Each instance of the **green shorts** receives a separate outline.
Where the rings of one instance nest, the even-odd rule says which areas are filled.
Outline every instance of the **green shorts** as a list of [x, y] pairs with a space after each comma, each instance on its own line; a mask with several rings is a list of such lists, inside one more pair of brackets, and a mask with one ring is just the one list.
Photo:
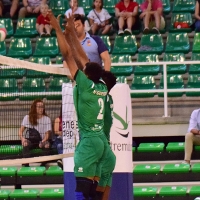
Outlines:
[[100, 177], [101, 173], [100, 167], [99, 166], [106, 158], [106, 157], [109, 147], [107, 140], [104, 134], [101, 134], [103, 135], [92, 137], [88, 137], [82, 138], [76, 148], [74, 156], [74, 163], [75, 165], [74, 169], [74, 173], [76, 177], [92, 177], [96, 176]]
[[101, 173], [100, 180], [98, 185], [102, 187], [106, 187], [107, 186], [111, 187], [112, 183], [112, 174], [114, 170], [116, 162], [116, 157], [112, 150], [111, 149], [110, 147], [109, 150], [107, 153], [106, 157], [102, 162], [100, 166], [101, 168]]

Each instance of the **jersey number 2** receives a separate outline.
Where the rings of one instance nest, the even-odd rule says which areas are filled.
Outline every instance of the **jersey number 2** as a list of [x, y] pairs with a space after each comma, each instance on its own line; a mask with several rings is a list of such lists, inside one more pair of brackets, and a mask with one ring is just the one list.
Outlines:
[[104, 100], [101, 98], [98, 99], [98, 103], [100, 107], [100, 108], [99, 115], [98, 113], [97, 119], [103, 119], [103, 115], [104, 105]]

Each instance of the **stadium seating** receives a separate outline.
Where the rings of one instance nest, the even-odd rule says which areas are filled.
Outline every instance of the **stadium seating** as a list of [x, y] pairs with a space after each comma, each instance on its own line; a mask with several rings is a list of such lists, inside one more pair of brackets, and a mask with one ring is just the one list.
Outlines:
[[164, 14], [169, 14], [171, 10], [171, 8], [170, 1], [168, 0], [164, 0], [162, 1], [163, 5], [163, 10]]
[[[130, 76], [133, 72], [133, 67], [131, 66], [112, 66], [111, 68], [111, 72], [115, 74], [117, 76]], [[132, 62], [131, 56], [129, 55], [125, 55], [122, 54], [118, 55], [112, 55], [111, 58], [111, 62], [114, 63], [128, 63]]]
[[165, 52], [170, 53], [188, 53], [190, 49], [190, 45], [189, 40], [187, 33], [169, 33], [167, 39], [166, 43], [166, 47]]
[[69, 2], [65, 0], [51, 0], [49, 3], [49, 7], [56, 16], [60, 14], [64, 14], [69, 7]]
[[10, 190], [6, 189], [1, 189], [0, 192], [0, 198], [6, 200], [10, 199], [9, 198]]
[[[160, 66], [158, 65], [149, 65], [147, 66], [136, 66], [134, 72], [135, 75], [156, 75], [158, 74], [160, 70]], [[148, 62], [148, 64], [150, 63], [154, 63], [159, 62], [158, 57], [158, 55], [154, 54], [138, 54], [137, 62]]]
[[52, 37], [48, 38], [40, 38], [36, 41], [36, 45], [34, 54], [32, 55], [40, 57], [43, 56], [56, 57], [58, 55], [59, 51], [57, 40], [55, 37]]
[[51, 64], [51, 60], [50, 57], [32, 57], [28, 60], [31, 62], [38, 63], [39, 64], [50, 65]]
[[170, 30], [168, 31], [173, 32], [190, 32], [193, 30], [189, 27], [190, 28], [175, 28], [174, 25], [175, 22], [182, 22], [186, 23], [190, 26], [192, 25], [193, 21], [192, 22], [192, 17], [191, 13], [174, 13], [173, 12], [171, 21]]
[[111, 43], [109, 37], [110, 36], [100, 36], [104, 43], [107, 47], [108, 48], [108, 52], [111, 53]]
[[168, 143], [168, 145], [166, 147], [166, 151], [169, 152], [173, 152], [184, 151], [184, 143], [182, 142], [172, 142]]
[[[185, 55], [182, 53], [165, 53], [163, 60], [164, 61], [168, 62], [172, 62], [177, 61], [177, 63], [179, 62], [183, 62], [185, 59]], [[176, 65], [167, 65], [167, 73], [170, 74], [182, 74], [186, 73], [186, 68], [187, 70], [186, 64], [178, 64]]]
[[14, 78], [19, 79], [23, 77], [24, 75], [25, 77], [26, 71], [27, 70], [20, 68], [4, 68], [4, 69], [0, 71], [0, 78]]
[[114, 16], [115, 12], [115, 4], [118, 2], [115, 0], [108, 0], [104, 2], [104, 8], [108, 11], [110, 15]]
[[63, 59], [62, 56], [56, 56], [56, 64], [62, 64], [63, 63]]
[[115, 38], [113, 50], [112, 49], [112, 54], [127, 54], [134, 55], [137, 51], [137, 46], [136, 39], [134, 35], [130, 35], [132, 36], [116, 36]]
[[64, 83], [68, 83], [69, 81], [69, 79], [65, 76], [61, 77], [55, 77], [51, 80], [49, 86], [49, 90], [47, 91], [60, 92], [61, 92], [62, 88], [62, 84]]
[[195, 53], [200, 53], [200, 33], [195, 33], [193, 45], [192, 52]]
[[139, 200], [147, 199], [150, 198], [154, 199], [156, 197], [158, 189], [155, 187], [134, 187], [133, 189], [134, 199]]
[[14, 35], [14, 37], [35, 37], [39, 34], [38, 33], [36, 29], [36, 18], [20, 18], [22, 19], [18, 19], [16, 31]]
[[173, 5], [172, 13], [173, 12], [189, 12], [194, 13], [195, 5], [195, 1], [193, 0], [186, 0], [188, 1], [182, 0], [174, 0]]
[[56, 188], [54, 189], [45, 189], [42, 191], [41, 192], [39, 195], [40, 197], [40, 199], [51, 200], [55, 200], [53, 199], [58, 200], [63, 200], [64, 196], [64, 189], [62, 188]]
[[142, 35], [141, 40], [140, 48], [138, 49], [139, 53], [156, 54], [160, 54], [162, 53], [164, 49], [162, 37], [160, 34], [150, 34], [146, 35]]
[[93, 1], [91, 0], [83, 0], [79, 2], [79, 6], [84, 8], [84, 10], [87, 17], [87, 13], [88, 14], [90, 10], [92, 10]]
[[[191, 64], [189, 67], [189, 74], [198, 74], [198, 73], [200, 70], [200, 64]], [[200, 59], [200, 53], [192, 53], [192, 55], [191, 60], [194, 61], [199, 61]]]
[[[139, 76], [134, 76], [131, 86], [130, 85], [131, 90], [140, 90], [149, 89], [153, 89], [157, 88], [155, 86], [155, 81], [153, 76], [149, 75], [137, 75]], [[148, 92], [144, 93], [131, 93], [131, 97], [133, 98], [137, 98], [152, 97], [155, 95], [155, 92]]]
[[11, 200], [22, 199], [30, 200], [31, 199], [37, 199], [37, 198], [39, 194], [39, 190], [37, 189], [17, 189], [15, 190], [9, 194], [9, 196]]
[[7, 56], [16, 58], [19, 57], [27, 58], [31, 56], [32, 54], [32, 47], [30, 38], [15, 38], [11, 39], [11, 40]]
[[13, 22], [11, 18], [1, 18], [0, 20], [0, 24], [4, 25], [6, 29], [7, 33], [6, 39], [7, 38], [11, 38], [9, 37], [13, 36], [14, 31], [13, 28]]
[[6, 54], [6, 45], [5, 41], [1, 41], [3, 42], [0, 42], [0, 55], [1, 55], [5, 56]]
[[[189, 74], [187, 88], [200, 88], [200, 74]], [[200, 92], [197, 92], [194, 91], [190, 92], [186, 92], [186, 96], [200, 96]]]
[[[171, 74], [173, 75], [169, 74], [171, 75], [167, 75], [167, 85], [168, 89], [179, 89], [183, 89], [184, 88], [184, 84], [183, 80], [182, 75], [175, 75]], [[179, 97], [183, 95], [183, 92], [178, 92], [179, 91], [177, 90], [177, 92], [172, 92], [168, 92], [168, 97]], [[163, 77], [163, 75], [160, 82], [160, 89], [163, 89], [164, 88]], [[159, 91], [158, 95], [159, 97], [163, 97], [164, 95], [164, 93], [160, 93]]]

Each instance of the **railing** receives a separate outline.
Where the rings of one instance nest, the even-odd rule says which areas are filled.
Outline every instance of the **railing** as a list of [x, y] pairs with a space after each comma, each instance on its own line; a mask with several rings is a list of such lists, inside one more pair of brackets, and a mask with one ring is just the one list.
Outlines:
[[167, 92], [178, 92], [176, 91], [183, 92], [196, 91], [200, 91], [200, 87], [199, 85], [199, 89], [195, 88], [187, 89], [168, 89], [167, 86], [167, 65], [171, 65], [186, 64], [200, 64], [200, 61], [190, 61], [178, 62], [178, 64], [176, 60], [176, 62], [143, 62], [125, 63], [112, 63], [112, 66], [143, 66], [158, 65], [162, 65], [163, 67], [164, 86], [164, 88], [162, 89], [158, 89], [140, 90], [131, 90], [131, 93], [144, 93], [148, 92], [149, 93], [160, 92], [164, 92], [164, 113], [163, 117], [171, 117], [169, 116], [168, 115], [168, 105]]

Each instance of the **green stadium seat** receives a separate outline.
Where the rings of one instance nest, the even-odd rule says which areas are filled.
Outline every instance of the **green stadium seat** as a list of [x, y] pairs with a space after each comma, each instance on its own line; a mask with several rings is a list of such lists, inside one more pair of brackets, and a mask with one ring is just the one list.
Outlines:
[[45, 171], [47, 172], [45, 172], [47, 176], [63, 176], [64, 173], [62, 169], [58, 166], [51, 166]]
[[45, 65], [51, 65], [51, 61], [50, 57], [46, 56], [47, 57], [32, 57], [28, 60], [31, 62]]
[[56, 56], [56, 64], [63, 64], [63, 57], [61, 56]]
[[22, 199], [20, 200], [25, 199], [29, 200], [32, 199], [37, 199], [37, 198], [39, 194], [39, 190], [37, 189], [15, 189], [14, 191], [9, 194], [11, 195], [9, 195], [11, 200]]
[[126, 76], [117, 76], [116, 82], [117, 81], [119, 83], [127, 83], [127, 79]]
[[[136, 66], [134, 72], [135, 75], [156, 75], [158, 74], [160, 70], [160, 66], [158, 65], [148, 65], [146, 66]], [[138, 54], [137, 62], [148, 62], [148, 64], [151, 63], [159, 62], [158, 55], [154, 54]]]
[[166, 47], [165, 52], [170, 53], [188, 53], [190, 49], [190, 45], [189, 40], [187, 33], [169, 33], [167, 39], [166, 43]]
[[192, 52], [195, 53], [200, 53], [200, 33], [195, 33], [194, 39], [193, 42], [194, 40], [193, 45]]
[[22, 151], [22, 145], [1, 145], [0, 148], [0, 154], [15, 154], [16, 155], [21, 153]]
[[52, 0], [50, 1], [49, 2], [49, 7], [56, 16], [60, 14], [64, 14], [69, 7], [69, 2], [65, 0]]
[[7, 35], [6, 38], [11, 38], [9, 37], [13, 36], [14, 31], [13, 30], [13, 22], [11, 18], [1, 18], [0, 20], [0, 24], [4, 25], [7, 31]]
[[136, 151], [136, 147], [132, 147], [132, 152], [135, 152]]
[[40, 57], [42, 56], [45, 56], [56, 57], [59, 52], [59, 50], [57, 40], [55, 37], [51, 37], [49, 38], [40, 38], [36, 41], [36, 45], [34, 54], [32, 55]]
[[195, 7], [195, 0], [186, 0], [188, 1], [182, 0], [175, 0], [173, 4], [173, 7], [172, 12], [189, 12], [194, 13]]
[[[189, 196], [192, 196], [193, 198], [195, 198], [195, 197], [200, 196], [200, 186], [193, 186], [190, 188], [190, 190], [189, 190]], [[194, 199], [195, 200], [195, 199]]]
[[[196, 163], [192, 165], [191, 169], [192, 173], [200, 173], [200, 163]], [[199, 189], [199, 191], [200, 191], [200, 190]]]
[[41, 191], [39, 197], [40, 195], [40, 199], [46, 199], [46, 200], [48, 199], [63, 200], [64, 196], [64, 189], [62, 188], [57, 188], [53, 189], [43, 189], [45, 190]]
[[6, 54], [6, 45], [5, 41], [1, 41], [3, 42], [0, 42], [0, 55], [1, 55], [5, 56]]
[[0, 199], [3, 200], [8, 200], [9, 198], [9, 194], [12, 192], [10, 190], [4, 189], [0, 189]]
[[[60, 19], [59, 23], [62, 30], [63, 32], [65, 28], [64, 26], [65, 22], [63, 17], [60, 17]], [[56, 33], [55, 29], [52, 29], [51, 34], [51, 36], [55, 36], [56, 38]], [[62, 13], [63, 14], [66, 12]]]
[[163, 152], [164, 148], [164, 143], [140, 143], [139, 147], [137, 149], [138, 152]]
[[170, 0], [162, 0], [163, 8], [164, 15], [165, 14], [169, 14], [171, 10]]
[[24, 176], [22, 177], [27, 176], [43, 176], [46, 168], [43, 166], [36, 166], [32, 167], [21, 167], [17, 172], [17, 176], [22, 176], [20, 177]]
[[38, 33], [36, 29], [36, 18], [19, 18], [17, 24], [16, 31], [14, 35], [14, 37], [35, 37], [39, 34]]
[[174, 174], [181, 173], [188, 173], [190, 169], [190, 165], [188, 164], [184, 164], [180, 163], [182, 164], [166, 164], [163, 169], [163, 173], [167, 174], [171, 173], [170, 174], [172, 173]]
[[113, 49], [112, 54], [127, 54], [134, 55], [137, 51], [137, 44], [136, 39], [134, 35], [129, 35], [131, 36], [116, 36], [115, 38], [114, 45]]
[[[184, 83], [182, 77], [182, 75], [167, 75], [167, 88], [170, 89], [177, 89], [177, 92], [168, 92], [168, 97], [181, 97], [183, 94], [183, 92], [178, 92], [178, 89], [183, 89], [184, 87]], [[163, 77], [163, 75], [160, 82], [160, 89], [163, 89], [164, 88]], [[159, 91], [158, 95], [159, 97], [163, 97], [164, 95], [164, 93], [162, 92], [160, 93]]]
[[[131, 66], [112, 66], [111, 68], [111, 72], [115, 74], [117, 76], [130, 76], [133, 72], [133, 67]], [[111, 55], [111, 62], [114, 63], [131, 63], [132, 61], [131, 56], [129, 55]]]
[[[200, 88], [200, 74], [189, 74], [187, 86], [187, 88]], [[186, 96], [200, 96], [200, 92], [190, 91], [192, 92], [186, 92]]]
[[109, 36], [100, 36], [100, 38], [101, 38], [108, 49], [108, 52], [111, 53], [111, 44]]
[[[163, 60], [164, 61], [168, 62], [172, 62], [177, 61], [177, 63], [185, 61], [185, 55], [182, 53], [165, 53]], [[167, 65], [167, 74], [182, 74], [186, 73], [187, 66], [185, 65], [187, 64], [179, 64], [175, 65]]]
[[0, 167], [0, 174], [1, 178], [3, 176], [15, 176], [17, 171], [17, 167]]
[[27, 58], [31, 56], [32, 54], [32, 47], [30, 38], [15, 38], [11, 39], [11, 40], [7, 56], [10, 57], [20, 57]]
[[148, 165], [144, 164], [141, 164], [137, 165], [134, 167], [133, 172], [135, 174], [156, 174], [160, 173], [161, 166], [157, 164], [146, 164]]
[[[139, 50], [138, 48], [139, 53], [156, 54], [160, 54], [162, 53], [164, 49], [162, 37], [160, 34], [148, 34], [146, 35], [142, 35], [141, 40], [141, 46]], [[141, 50], [141, 47], [145, 47], [146, 46], [149, 48], [142, 48]]]
[[167, 186], [165, 186], [161, 188], [159, 194], [159, 196], [168, 198], [169, 197], [173, 196], [174, 197], [181, 197], [186, 196], [187, 190], [187, 188], [183, 186], [171, 186], [173, 187]]
[[49, 87], [48, 91], [51, 92], [58, 92], [62, 91], [62, 84], [64, 83], [68, 83], [71, 81], [65, 76], [61, 77], [55, 77], [51, 80], [49, 84]]
[[23, 77], [24, 75], [25, 77], [26, 71], [27, 70], [20, 68], [5, 68], [1, 70], [0, 75], [1, 78], [14, 78], [19, 79]]
[[115, 13], [115, 4], [118, 2], [115, 0], [108, 0], [104, 2], [104, 7], [108, 12], [110, 15], [114, 15]]
[[141, 197], [139, 198], [144, 198], [148, 197], [154, 199], [156, 196], [158, 189], [155, 187], [148, 187], [142, 186], [144, 187], [133, 187], [133, 195], [135, 199]]
[[191, 13], [173, 13], [172, 16], [171, 20], [170, 29], [169, 31], [172, 32], [190, 32], [193, 30], [190, 28], [181, 28], [179, 29], [174, 27], [174, 23], [177, 22], [183, 22], [188, 24], [189, 26], [192, 25], [193, 21], [192, 22], [192, 17]]
[[184, 143], [182, 142], [169, 142], [166, 147], [166, 151], [169, 152], [175, 152], [184, 151]]
[[200, 146], [199, 145], [195, 145], [194, 147], [195, 151], [200, 151]]
[[[130, 90], [141, 90], [152, 89], [156, 89], [154, 77], [150, 75], [137, 75], [139, 76], [134, 76], [133, 79], [132, 83], [130, 88], [132, 89]], [[154, 96], [154, 93], [152, 92], [153, 93], [147, 92], [143, 93], [131, 93], [131, 97], [133, 98], [137, 98], [152, 97]]]
[[88, 14], [91, 9], [92, 11], [93, 0], [83, 0], [79, 2], [79, 6], [84, 8], [84, 10], [87, 17], [87, 13]]
[[[198, 74], [200, 71], [200, 64], [191, 64], [189, 68], [189, 74]], [[199, 61], [200, 59], [200, 53], [192, 53], [192, 55], [191, 60], [194, 61]]]

